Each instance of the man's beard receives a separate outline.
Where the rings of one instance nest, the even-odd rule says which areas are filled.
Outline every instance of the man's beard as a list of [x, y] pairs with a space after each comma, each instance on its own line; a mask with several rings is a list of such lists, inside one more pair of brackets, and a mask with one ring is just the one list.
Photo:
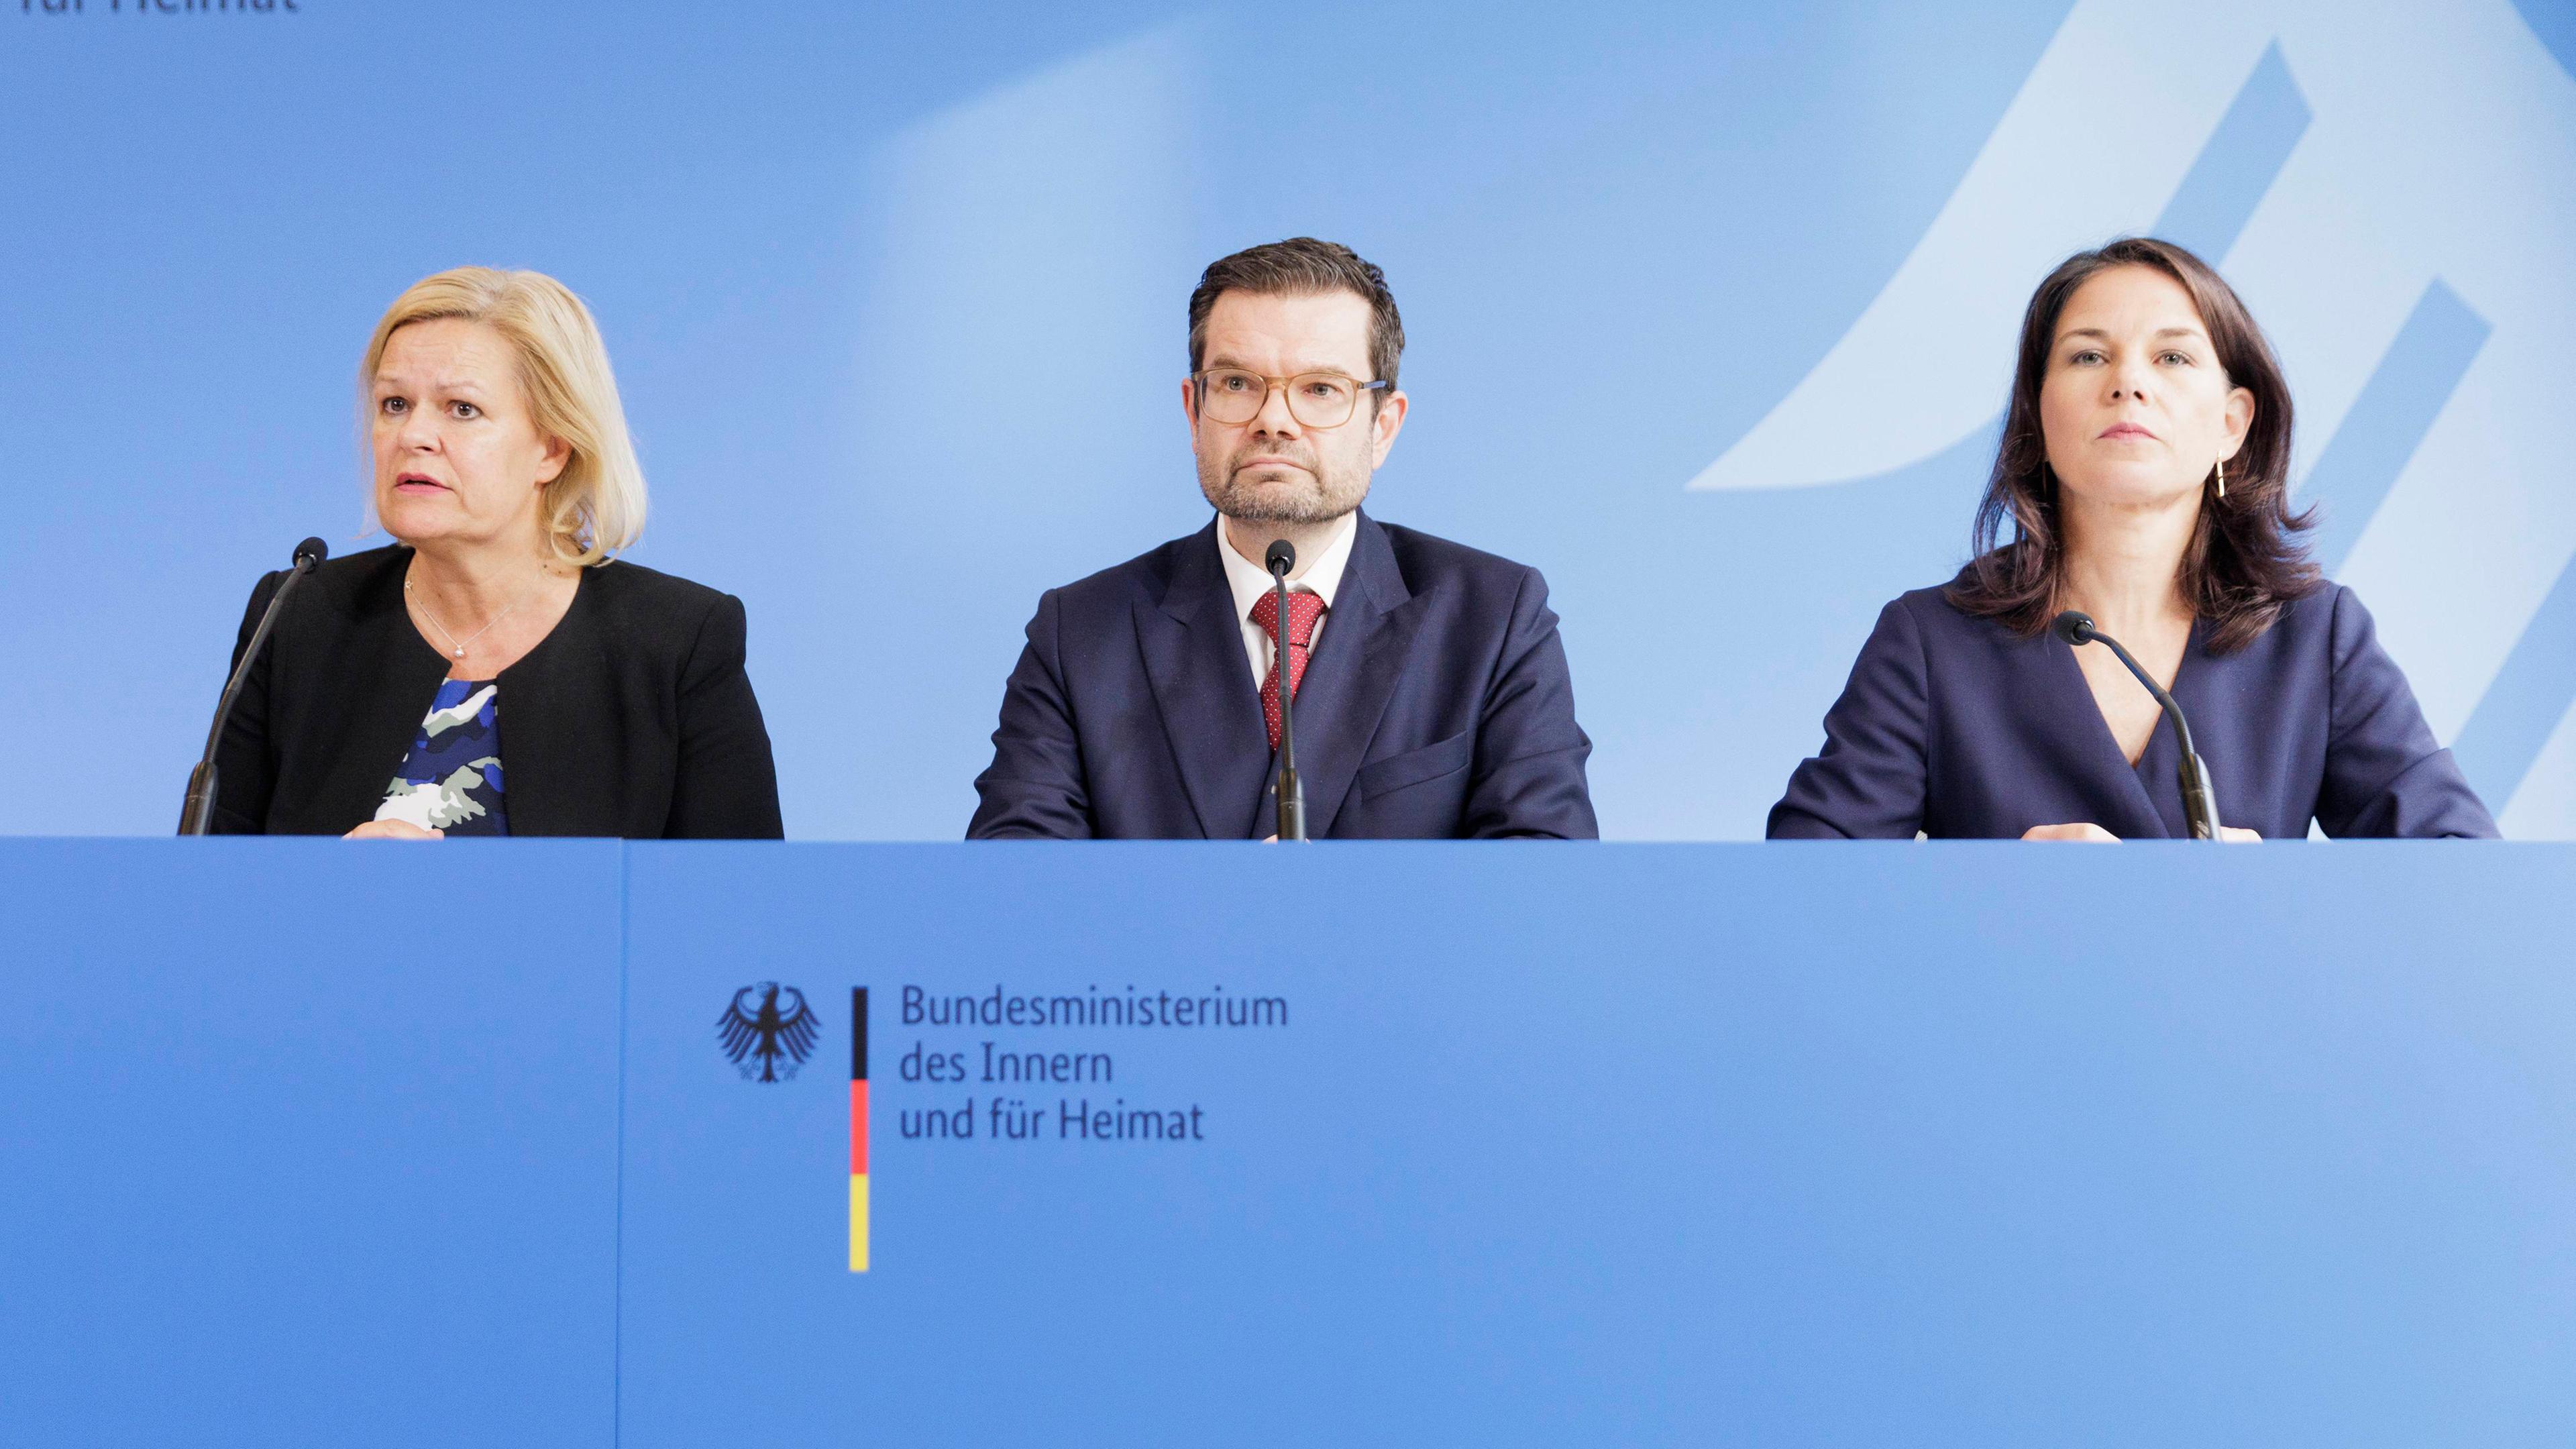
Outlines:
[[1332, 522], [1356, 509], [1365, 499], [1372, 479], [1365, 465], [1346, 469], [1331, 465], [1310, 448], [1274, 444], [1247, 445], [1237, 453], [1266, 453], [1293, 462], [1307, 475], [1254, 484], [1230, 458], [1213, 464], [1203, 456], [1198, 463], [1203, 496], [1221, 515], [1244, 522], [1310, 525]]

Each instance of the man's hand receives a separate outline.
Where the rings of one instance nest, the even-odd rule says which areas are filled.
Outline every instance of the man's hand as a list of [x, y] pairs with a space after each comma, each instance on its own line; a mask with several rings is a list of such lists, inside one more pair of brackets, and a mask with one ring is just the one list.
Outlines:
[[[2071, 841], [2094, 843], [2117, 843], [2119, 838], [2095, 824], [2085, 822], [2032, 827], [2021, 838], [2025, 840]], [[2221, 825], [2220, 840], [2227, 843], [2258, 843], [2261, 839], [2259, 833], [2250, 829]]]

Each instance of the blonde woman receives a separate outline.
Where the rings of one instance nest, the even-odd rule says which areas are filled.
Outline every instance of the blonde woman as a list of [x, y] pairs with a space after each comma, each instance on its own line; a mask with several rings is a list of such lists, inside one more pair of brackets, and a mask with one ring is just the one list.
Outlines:
[[[289, 603], [243, 690], [221, 745], [215, 831], [416, 839], [469, 835], [777, 838], [782, 832], [770, 743], [745, 670], [745, 614], [738, 599], [613, 557], [639, 536], [646, 494], [601, 336], [582, 302], [555, 280], [534, 272], [461, 267], [408, 288], [376, 326], [359, 373], [375, 513], [395, 544], [321, 564]], [[282, 578], [266, 576], [252, 595], [235, 658]]]

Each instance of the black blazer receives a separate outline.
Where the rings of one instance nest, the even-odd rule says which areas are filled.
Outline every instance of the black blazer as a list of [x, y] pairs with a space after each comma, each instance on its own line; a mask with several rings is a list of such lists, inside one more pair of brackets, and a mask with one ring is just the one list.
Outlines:
[[[783, 835], [770, 743], [744, 668], [746, 616], [737, 598], [621, 560], [583, 570], [572, 606], [550, 634], [499, 678], [507, 813], [514, 836], [779, 838]], [[296, 589], [247, 679], [221, 743], [214, 830], [220, 833], [341, 834], [373, 817], [452, 662], [421, 638], [406, 612], [401, 586], [413, 551], [395, 545], [324, 562]], [[285, 573], [265, 575], [250, 598], [234, 654], [235, 664]]]
[[[1591, 744], [1576, 723], [1570, 675], [1543, 579], [1531, 568], [1408, 529], [1382, 525], [1361, 514], [1337, 600], [1293, 702], [1310, 838], [1598, 837], [1584, 771]], [[1119, 566], [1043, 595], [1008, 685], [968, 837], [1260, 839], [1276, 832], [1275, 763], [1212, 524]]]
[[[1798, 767], [1767, 823], [1770, 838], [2018, 837], [2031, 826], [2091, 821], [2122, 838], [2187, 838], [2172, 730], [2161, 720], [2136, 767], [2121, 754], [2070, 646], [2051, 634], [2018, 638], [1997, 621], [1961, 613], [1936, 588], [1910, 592], [1886, 606], [1826, 724], [1824, 750]], [[2312, 819], [2331, 837], [2495, 836], [2494, 821], [2426, 725], [2401, 670], [2377, 643], [2370, 615], [2349, 588], [2328, 584], [2286, 604], [2273, 625], [2241, 650], [2215, 655], [2197, 624], [2170, 690], [2185, 712], [2211, 776], [2220, 823], [2254, 829], [2267, 839], [2304, 839]]]

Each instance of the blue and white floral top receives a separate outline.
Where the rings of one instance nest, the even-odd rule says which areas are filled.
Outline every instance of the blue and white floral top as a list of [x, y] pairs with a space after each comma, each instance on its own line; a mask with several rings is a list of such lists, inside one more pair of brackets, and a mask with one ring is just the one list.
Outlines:
[[496, 681], [448, 680], [442, 681], [427, 716], [374, 818], [404, 821], [424, 829], [440, 829], [450, 836], [507, 835]]

